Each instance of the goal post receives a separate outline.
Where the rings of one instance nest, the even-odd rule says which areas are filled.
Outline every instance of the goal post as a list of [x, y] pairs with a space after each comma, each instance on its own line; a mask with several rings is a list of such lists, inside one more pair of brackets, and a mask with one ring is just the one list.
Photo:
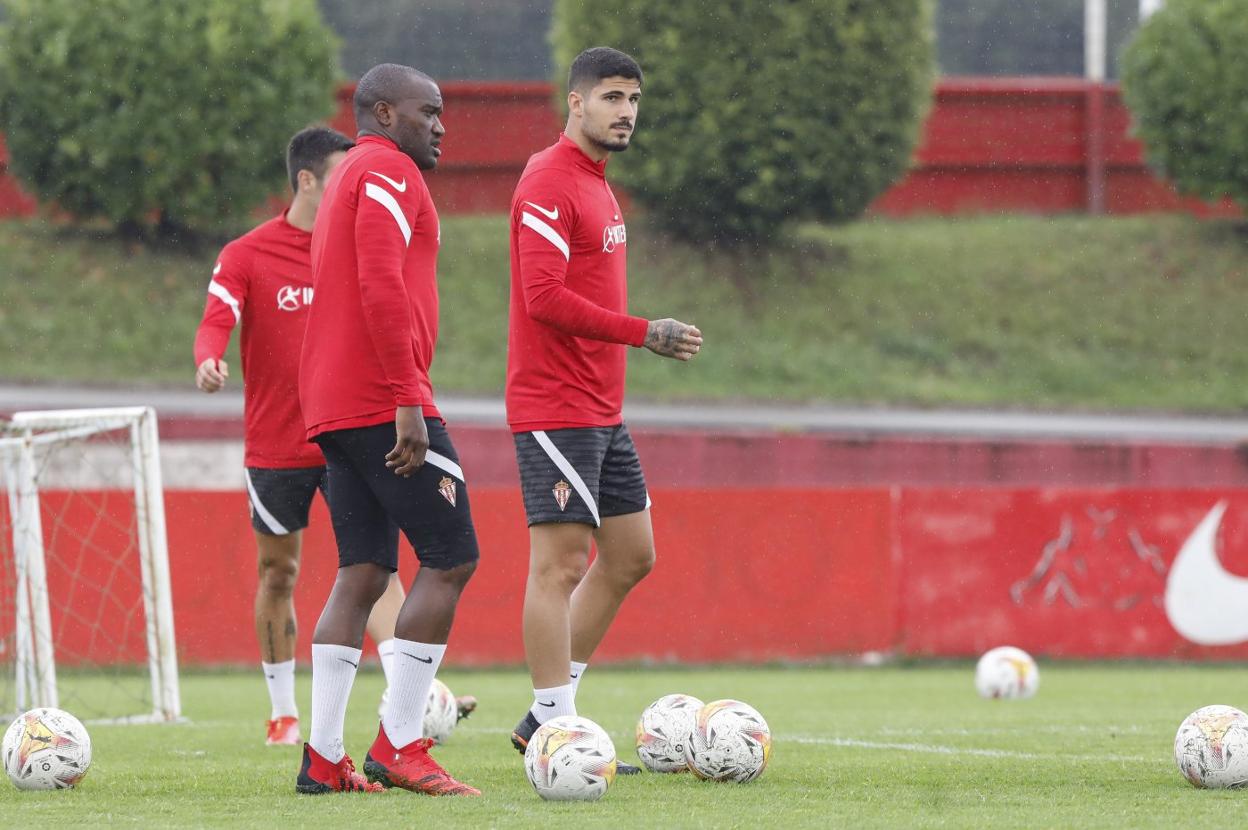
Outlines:
[[11, 640], [12, 647], [0, 649], [0, 663], [12, 662], [12, 705], [18, 711], [36, 706], [71, 708], [83, 718], [94, 720], [171, 721], [181, 716], [166, 529], [156, 413], [150, 406], [22, 412], [13, 415], [0, 438], [10, 530], [1, 541], [10, 570], [0, 576], [0, 616], [0, 638]]

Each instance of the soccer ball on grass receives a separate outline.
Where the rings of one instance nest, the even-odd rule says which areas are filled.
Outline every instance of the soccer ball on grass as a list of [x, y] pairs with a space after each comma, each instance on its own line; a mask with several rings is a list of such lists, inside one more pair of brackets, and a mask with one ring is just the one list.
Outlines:
[[718, 781], [749, 782], [759, 777], [765, 769], [771, 754], [771, 735], [767, 723], [755, 709], [740, 701], [725, 699], [707, 703], [697, 712], [694, 729], [686, 746], [686, 759], [690, 768], [698, 777]]
[[688, 769], [685, 749], [696, 723], [696, 714], [705, 704], [697, 698], [682, 694], [669, 694], [660, 698], [648, 706], [640, 716], [636, 729], [636, 751], [641, 761], [650, 771], [662, 773], [679, 772]]
[[1214, 789], [1244, 787], [1248, 782], [1248, 714], [1228, 705], [1209, 705], [1195, 711], [1182, 722], [1175, 737], [1174, 756], [1181, 773], [1196, 787]]
[[443, 682], [435, 678], [432, 683], [423, 723], [423, 735], [438, 744], [445, 744], [455, 727], [458, 719], [458, 710], [455, 696]]
[[23, 790], [48, 790], [72, 788], [81, 781], [90, 766], [92, 754], [91, 740], [83, 724], [71, 714], [55, 708], [37, 708], [24, 713], [12, 722], [4, 736], [0, 751], [6, 772], [16, 787]]
[[525, 750], [525, 770], [531, 784], [542, 799], [557, 801], [595, 801], [604, 795], [615, 777], [617, 763], [614, 745], [605, 731], [589, 719], [577, 716], [560, 716], [547, 721], [534, 732]]
[[989, 699], [1023, 699], [1032, 697], [1039, 687], [1039, 670], [1034, 660], [1026, 651], [1010, 646], [1002, 646], [990, 650], [982, 655], [976, 666], [975, 685], [980, 696]]

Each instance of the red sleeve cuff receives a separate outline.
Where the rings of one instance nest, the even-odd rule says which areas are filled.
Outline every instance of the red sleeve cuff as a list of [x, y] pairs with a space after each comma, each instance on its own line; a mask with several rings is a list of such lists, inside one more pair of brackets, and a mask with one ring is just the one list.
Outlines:
[[648, 319], [637, 317], [630, 317], [628, 322], [627, 333], [625, 341], [628, 344], [635, 347], [642, 347], [644, 344], [649, 324]]

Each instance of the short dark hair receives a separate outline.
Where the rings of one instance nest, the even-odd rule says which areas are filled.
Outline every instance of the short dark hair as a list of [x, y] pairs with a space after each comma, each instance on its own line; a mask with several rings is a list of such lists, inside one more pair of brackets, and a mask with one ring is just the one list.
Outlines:
[[353, 97], [353, 107], [358, 121], [362, 113], [370, 112], [375, 104], [381, 101], [395, 103], [406, 91], [406, 86], [414, 77], [432, 82], [432, 78], [425, 73], [409, 66], [392, 63], [384, 63], [372, 67], [362, 76], [357, 84]]
[[354, 146], [354, 142], [342, 133], [326, 127], [309, 127], [298, 132], [291, 139], [288, 145], [286, 155], [286, 163], [292, 191], [298, 191], [298, 173], [302, 170], [309, 170], [319, 179], [323, 178], [327, 168], [329, 156], [337, 152], [347, 151]]
[[592, 47], [581, 52], [573, 61], [569, 73], [568, 86], [569, 90], [581, 88], [588, 84], [591, 88], [604, 79], [614, 77], [634, 79], [641, 83], [643, 79], [642, 71], [637, 61], [627, 54], [610, 47]]

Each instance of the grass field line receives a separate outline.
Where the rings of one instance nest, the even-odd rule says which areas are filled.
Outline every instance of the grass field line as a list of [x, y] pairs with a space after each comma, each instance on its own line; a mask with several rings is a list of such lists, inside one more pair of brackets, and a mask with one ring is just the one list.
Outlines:
[[838, 737], [799, 735], [773, 736], [773, 744], [779, 744], [787, 741], [807, 745], [822, 745], [846, 748], [904, 751], [956, 756], [961, 755], [994, 758], [1005, 758], [1023, 760], [1103, 762], [1154, 763], [1165, 764], [1167, 759], [1154, 756], [1105, 754], [1049, 753], [1036, 753], [1013, 750], [965, 747], [907, 742], [890, 742]]

